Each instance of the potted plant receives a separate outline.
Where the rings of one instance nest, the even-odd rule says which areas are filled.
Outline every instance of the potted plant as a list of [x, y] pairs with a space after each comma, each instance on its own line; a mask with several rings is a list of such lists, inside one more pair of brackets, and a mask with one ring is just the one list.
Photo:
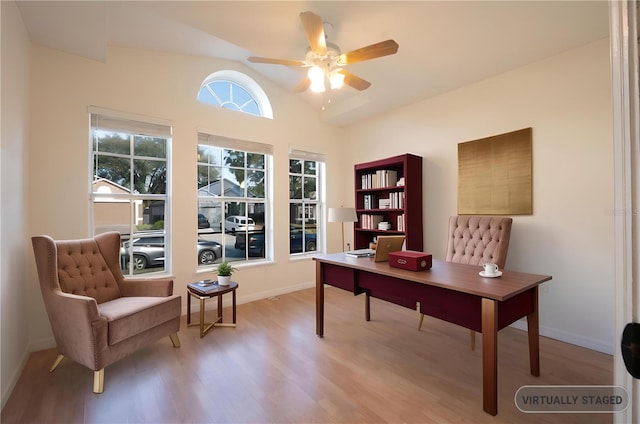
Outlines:
[[231, 265], [228, 261], [224, 261], [219, 263], [217, 267], [218, 283], [219, 285], [228, 286], [230, 282], [231, 276], [237, 269]]

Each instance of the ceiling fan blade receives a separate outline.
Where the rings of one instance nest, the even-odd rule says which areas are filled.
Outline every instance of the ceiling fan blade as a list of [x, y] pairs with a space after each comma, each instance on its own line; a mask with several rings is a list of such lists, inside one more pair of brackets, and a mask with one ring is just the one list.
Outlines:
[[394, 40], [388, 40], [377, 43], [355, 50], [340, 55], [338, 62], [341, 66], [394, 54], [397, 53], [399, 46]]
[[299, 60], [283, 59], [279, 59], [260, 57], [256, 57], [252, 56], [247, 59], [250, 62], [257, 63], [274, 64], [278, 64], [288, 66], [299, 67], [303, 67], [308, 66], [306, 62]]
[[298, 83], [294, 90], [294, 92], [299, 93], [306, 91], [309, 87], [311, 83], [310, 78], [306, 77]]
[[310, 47], [313, 52], [319, 55], [326, 55], [327, 51], [326, 42], [322, 18], [312, 12], [309, 11], [300, 13], [300, 16]]
[[362, 91], [368, 88], [371, 84], [371, 83], [341, 68], [338, 72], [344, 76], [344, 83], [356, 89], [357, 90]]

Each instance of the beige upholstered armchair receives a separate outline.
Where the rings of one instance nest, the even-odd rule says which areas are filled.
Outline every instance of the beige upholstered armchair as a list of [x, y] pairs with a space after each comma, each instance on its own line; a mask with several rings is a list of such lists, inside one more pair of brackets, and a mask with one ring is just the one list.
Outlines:
[[32, 241], [42, 294], [59, 354], [50, 371], [54, 371], [65, 356], [89, 368], [94, 370], [93, 392], [103, 393], [105, 367], [162, 337], [169, 336], [174, 347], [180, 347], [178, 333], [180, 327], [181, 297], [173, 294], [173, 281], [169, 279], [125, 279], [120, 268], [120, 236], [116, 231], [99, 235], [91, 239], [55, 241], [50, 236], [35, 236]]
[[[512, 218], [500, 216], [485, 216], [463, 215], [449, 217], [448, 238], [445, 261], [469, 264], [481, 266], [486, 263], [494, 263], [502, 270], [505, 266], [509, 245], [512, 223]], [[475, 332], [471, 330], [471, 348], [475, 349]], [[420, 330], [424, 316], [420, 316], [419, 330]]]

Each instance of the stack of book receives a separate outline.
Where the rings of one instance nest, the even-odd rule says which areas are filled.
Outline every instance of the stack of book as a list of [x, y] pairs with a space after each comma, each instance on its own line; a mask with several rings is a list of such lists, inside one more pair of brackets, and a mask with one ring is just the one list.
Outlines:
[[391, 229], [391, 225], [389, 222], [383, 221], [379, 223], [378, 224], [378, 229], [381, 230], [389, 230]]
[[390, 198], [386, 198], [385, 200], [384, 198], [378, 200], [378, 208], [381, 209], [388, 209], [392, 207]]

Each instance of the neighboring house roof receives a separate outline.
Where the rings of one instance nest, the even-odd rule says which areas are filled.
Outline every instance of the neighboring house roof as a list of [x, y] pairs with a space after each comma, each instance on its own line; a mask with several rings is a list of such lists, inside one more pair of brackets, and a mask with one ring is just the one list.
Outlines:
[[[231, 197], [244, 197], [244, 191], [241, 186], [234, 182], [226, 178], [224, 178], [215, 181], [209, 184], [198, 189], [198, 196]], [[222, 194], [222, 186], [224, 189], [224, 194]]]
[[92, 184], [93, 186], [92, 188], [94, 193], [115, 193], [126, 194], [130, 193], [130, 190], [112, 181], [102, 177], [95, 176]]

